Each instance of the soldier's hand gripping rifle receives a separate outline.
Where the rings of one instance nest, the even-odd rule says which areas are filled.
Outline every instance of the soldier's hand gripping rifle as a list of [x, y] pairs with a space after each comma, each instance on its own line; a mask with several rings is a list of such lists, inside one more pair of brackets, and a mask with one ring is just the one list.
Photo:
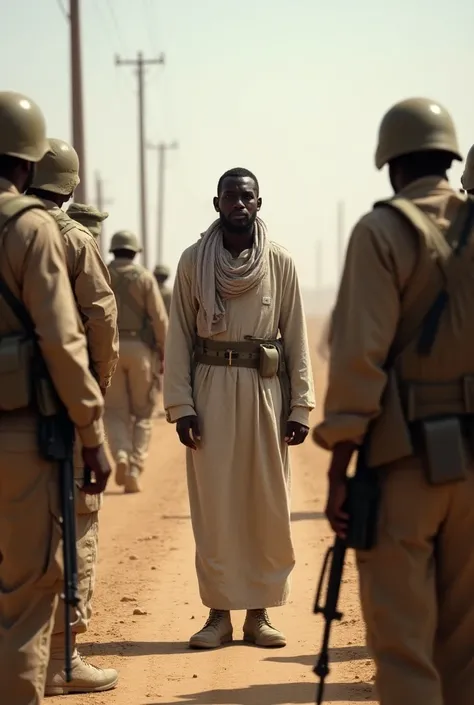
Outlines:
[[[368, 468], [365, 464], [362, 451], [360, 450], [355, 475], [347, 480], [347, 497], [346, 508], [349, 518], [346, 540], [336, 536], [333, 546], [329, 548], [325, 556], [318, 584], [314, 609], [314, 614], [322, 614], [325, 621], [321, 650], [314, 671], [319, 678], [316, 701], [318, 705], [323, 703], [325, 681], [329, 673], [329, 645], [332, 621], [342, 619], [343, 614], [337, 609], [346, 553], [348, 548], [359, 550], [370, 550], [375, 542], [379, 491], [376, 471]], [[322, 594], [325, 582], [327, 583], [325, 604], [322, 603]]]

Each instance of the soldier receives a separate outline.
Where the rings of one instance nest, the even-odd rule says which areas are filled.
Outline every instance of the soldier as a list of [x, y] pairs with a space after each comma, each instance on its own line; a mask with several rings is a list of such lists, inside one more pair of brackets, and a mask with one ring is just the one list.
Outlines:
[[466, 161], [465, 166], [464, 172], [462, 176], [461, 181], [463, 188], [469, 195], [474, 195], [474, 144], [469, 151]]
[[169, 315], [171, 304], [172, 290], [165, 284], [170, 275], [170, 271], [167, 266], [158, 264], [154, 270], [154, 275], [156, 279], [166, 308], [167, 313], [168, 317]]
[[116, 465], [116, 481], [119, 486], [124, 486], [126, 493], [140, 492], [139, 476], [143, 471], [151, 435], [153, 410], [155, 405], [156, 378], [158, 369], [157, 358], [163, 359], [163, 351], [168, 322], [166, 310], [155, 279], [149, 271], [134, 261], [135, 256], [141, 251], [136, 236], [128, 231], [120, 231], [113, 236], [110, 249], [115, 258], [109, 266], [113, 291], [117, 299], [120, 346], [120, 360], [106, 402], [106, 423], [108, 438]]
[[18, 196], [29, 186], [34, 169], [48, 149], [44, 119], [38, 107], [24, 95], [3, 91], [0, 95], [0, 279], [2, 290], [0, 301], [0, 652], [0, 699], [9, 705], [40, 705], [43, 697], [51, 634], [58, 595], [63, 587], [61, 579], [59, 486], [57, 465], [42, 458], [38, 444], [38, 414], [31, 402], [30, 389], [33, 375], [28, 358], [19, 353], [25, 349], [25, 329], [13, 309], [9, 296], [31, 321], [40, 352], [46, 364], [57, 392], [77, 430], [82, 443], [82, 460], [96, 475], [97, 487], [85, 487], [87, 492], [104, 491], [110, 471], [104, 449], [103, 400], [99, 387], [88, 367], [87, 341], [83, 333], [69, 283], [62, 240], [55, 222], [38, 201]]
[[67, 214], [73, 219], [88, 229], [98, 243], [99, 242], [102, 234], [102, 222], [109, 217], [109, 213], [100, 211], [93, 206], [72, 202], [67, 209]]
[[[62, 207], [71, 197], [79, 182], [79, 159], [73, 147], [62, 140], [49, 139], [50, 149], [38, 165], [33, 181], [28, 193], [40, 199], [57, 223], [63, 238], [69, 277], [80, 316], [84, 325], [87, 338], [91, 369], [104, 395], [109, 385], [118, 361], [117, 309], [108, 271], [100, 255], [97, 243], [89, 231], [66, 214]], [[78, 561], [78, 583], [83, 606], [81, 619], [73, 626], [74, 637], [87, 631], [92, 612], [91, 603], [94, 588], [97, 561], [99, 510], [102, 503], [102, 496], [89, 497], [79, 490], [76, 497], [76, 526]], [[64, 656], [64, 615], [61, 609], [57, 614], [51, 642], [51, 659], [47, 673], [46, 695], [56, 695], [69, 693], [103, 691], [115, 687], [119, 674], [113, 669], [100, 669], [87, 663], [75, 649], [73, 660], [72, 680], [67, 684], [63, 670]], [[80, 443], [75, 450], [75, 470], [78, 488], [83, 481], [84, 466], [81, 460]]]
[[375, 548], [358, 554], [361, 599], [368, 641], [377, 668], [376, 687], [382, 705], [446, 704], [471, 705], [474, 691], [474, 567], [470, 538], [474, 533], [473, 399], [474, 341], [471, 310], [474, 305], [473, 254], [473, 203], [451, 188], [446, 175], [454, 160], [461, 160], [454, 124], [444, 107], [432, 100], [419, 98], [402, 101], [388, 110], [381, 123], [375, 161], [379, 170], [387, 164], [395, 198], [378, 204], [356, 224], [351, 236], [337, 302], [331, 320], [329, 381], [323, 421], [314, 429], [314, 441], [332, 452], [326, 513], [336, 534], [345, 537], [348, 517], [344, 510], [347, 466], [354, 451], [360, 449], [362, 459], [380, 483], [380, 503]]

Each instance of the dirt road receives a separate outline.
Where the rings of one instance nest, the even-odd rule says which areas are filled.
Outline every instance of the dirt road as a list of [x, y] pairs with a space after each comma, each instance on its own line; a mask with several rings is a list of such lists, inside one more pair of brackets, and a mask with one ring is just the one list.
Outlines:
[[[262, 650], [237, 642], [221, 650], [203, 653], [188, 651], [188, 637], [201, 626], [206, 617], [206, 611], [199, 600], [194, 569], [194, 548], [185, 483], [184, 454], [176, 439], [174, 428], [157, 419], [150, 458], [143, 480], [144, 492], [126, 497], [112, 482], [105, 502], [101, 522], [101, 552], [94, 615], [89, 633], [82, 640], [81, 651], [93, 664], [114, 666], [120, 673], [119, 687], [114, 691], [100, 695], [60, 697], [46, 701], [76, 705], [241, 705], [285, 705], [314, 703], [316, 682], [312, 670], [322, 634], [322, 619], [311, 614], [317, 578], [324, 552], [331, 541], [323, 511], [327, 457], [310, 442], [293, 451], [293, 527], [297, 564], [294, 574], [291, 603], [284, 608], [271, 610], [270, 617], [287, 635], [288, 647], [276, 651]], [[371, 684], [373, 668], [365, 652], [362, 626], [359, 615], [356, 577], [351, 554], [348, 561], [340, 604], [345, 618], [332, 629], [331, 672], [326, 689], [326, 702], [343, 705], [360, 701], [375, 705]], [[321, 403], [324, 383], [324, 369], [319, 365], [315, 371], [318, 397]], [[244, 614], [236, 613], [234, 617], [235, 638], [240, 638], [239, 631]]]

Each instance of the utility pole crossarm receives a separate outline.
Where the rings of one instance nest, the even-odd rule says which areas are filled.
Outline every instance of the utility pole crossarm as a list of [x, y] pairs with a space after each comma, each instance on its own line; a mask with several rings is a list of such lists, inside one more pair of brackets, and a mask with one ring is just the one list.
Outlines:
[[144, 82], [144, 67], [148, 65], [159, 64], [164, 64], [165, 60], [164, 53], [153, 59], [144, 59], [142, 52], [138, 52], [136, 59], [122, 59], [116, 55], [114, 63], [118, 66], [137, 66], [138, 88], [138, 124], [139, 146], [139, 167], [140, 201], [141, 239], [142, 240], [144, 265], [149, 267], [148, 254], [147, 208], [146, 191], [146, 172], [145, 149], [145, 119], [144, 96], [145, 91]]

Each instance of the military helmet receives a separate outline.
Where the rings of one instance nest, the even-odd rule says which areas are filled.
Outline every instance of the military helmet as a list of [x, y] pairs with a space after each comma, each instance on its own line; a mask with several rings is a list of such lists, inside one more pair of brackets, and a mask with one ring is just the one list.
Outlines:
[[48, 191], [58, 194], [67, 196], [71, 194], [80, 182], [79, 173], [79, 158], [76, 151], [71, 145], [64, 141], [59, 139], [49, 139], [49, 149], [36, 168], [32, 188]]
[[435, 101], [424, 98], [411, 98], [393, 105], [384, 116], [380, 125], [375, 160], [376, 168], [380, 169], [395, 158], [412, 153], [433, 150], [444, 151], [450, 153], [454, 159], [462, 160], [459, 150], [455, 126], [449, 113], [444, 107]]
[[168, 278], [170, 275], [170, 268], [165, 265], [161, 264], [157, 264], [155, 267], [154, 272], [154, 276], [157, 277], [164, 277]]
[[141, 247], [139, 245], [138, 240], [135, 234], [128, 230], [122, 230], [114, 234], [112, 238], [110, 248], [110, 252], [114, 252], [117, 250], [125, 249], [138, 253], [142, 251]]
[[67, 214], [73, 219], [81, 224], [89, 230], [94, 237], [98, 238], [101, 234], [101, 224], [109, 215], [109, 213], [100, 211], [93, 206], [72, 202], [67, 210]]
[[468, 153], [463, 174], [461, 180], [462, 185], [465, 190], [470, 191], [474, 189], [474, 144], [470, 149]]
[[44, 117], [38, 105], [24, 95], [16, 92], [0, 91], [0, 155], [7, 155], [35, 163], [41, 160], [49, 148], [46, 136], [46, 125]]

